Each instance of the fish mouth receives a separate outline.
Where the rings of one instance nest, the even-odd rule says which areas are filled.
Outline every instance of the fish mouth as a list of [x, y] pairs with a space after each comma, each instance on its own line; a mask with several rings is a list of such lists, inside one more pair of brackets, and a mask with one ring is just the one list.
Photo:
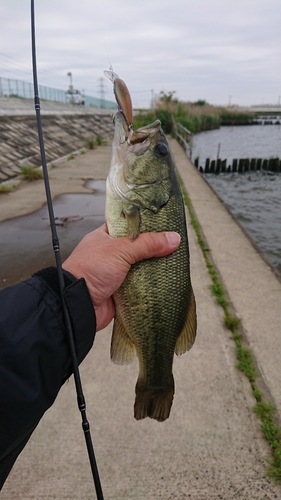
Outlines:
[[118, 144], [122, 144], [126, 142], [129, 146], [134, 146], [134, 145], [142, 143], [155, 136], [156, 133], [160, 131], [161, 127], [161, 123], [160, 120], [156, 120], [151, 124], [141, 127], [136, 130], [133, 130], [132, 125], [128, 126], [127, 120], [123, 112], [121, 110], [116, 113], [114, 118], [115, 130], [115, 135], [118, 140]]
[[157, 120], [151, 124], [141, 127], [135, 131], [134, 130], [132, 136], [130, 139], [130, 143], [133, 145], [144, 141], [152, 137], [158, 132], [159, 132], [161, 127], [161, 123], [160, 120]]

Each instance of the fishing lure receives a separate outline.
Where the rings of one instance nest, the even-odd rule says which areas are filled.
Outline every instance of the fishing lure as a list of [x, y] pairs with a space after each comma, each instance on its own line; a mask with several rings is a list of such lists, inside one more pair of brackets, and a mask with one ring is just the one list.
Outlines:
[[117, 104], [119, 109], [123, 114], [128, 124], [129, 134], [129, 139], [132, 131], [133, 113], [131, 97], [128, 89], [124, 81], [120, 79], [118, 75], [111, 69], [104, 71], [104, 75], [112, 81], [113, 85], [113, 90]]

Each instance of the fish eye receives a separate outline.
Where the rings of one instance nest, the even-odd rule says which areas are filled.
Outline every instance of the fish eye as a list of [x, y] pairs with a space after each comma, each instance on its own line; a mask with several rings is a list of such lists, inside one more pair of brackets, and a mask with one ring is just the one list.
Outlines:
[[155, 150], [156, 155], [159, 156], [163, 157], [167, 155], [168, 153], [168, 149], [165, 143], [160, 143], [156, 145]]

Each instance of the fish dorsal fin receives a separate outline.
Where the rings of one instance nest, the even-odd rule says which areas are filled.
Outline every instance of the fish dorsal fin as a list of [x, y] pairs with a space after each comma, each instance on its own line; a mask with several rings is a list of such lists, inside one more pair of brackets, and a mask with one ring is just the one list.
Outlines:
[[197, 324], [196, 307], [195, 299], [194, 294], [192, 289], [191, 292], [188, 312], [184, 326], [176, 342], [175, 348], [175, 352], [177, 355], [181, 355], [190, 349], [195, 341]]
[[117, 316], [114, 321], [112, 337], [111, 342], [111, 348], [110, 353], [112, 361], [117, 364], [130, 364], [136, 356], [136, 350], [134, 344], [129, 337], [126, 332], [123, 325]]

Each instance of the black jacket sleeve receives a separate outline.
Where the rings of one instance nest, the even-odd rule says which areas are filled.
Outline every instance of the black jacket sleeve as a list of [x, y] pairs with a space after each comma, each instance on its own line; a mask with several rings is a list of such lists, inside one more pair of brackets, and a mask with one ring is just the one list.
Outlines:
[[[0, 290], [0, 490], [3, 485], [17, 457], [24, 447], [44, 413], [53, 403], [62, 385], [72, 373], [72, 366], [59, 289], [57, 270], [53, 268], [48, 268], [19, 284]], [[92, 346], [95, 334], [96, 321], [93, 305], [84, 279], [76, 280], [71, 274], [64, 272], [65, 286], [65, 296], [71, 319], [78, 362], [82, 361]]]

